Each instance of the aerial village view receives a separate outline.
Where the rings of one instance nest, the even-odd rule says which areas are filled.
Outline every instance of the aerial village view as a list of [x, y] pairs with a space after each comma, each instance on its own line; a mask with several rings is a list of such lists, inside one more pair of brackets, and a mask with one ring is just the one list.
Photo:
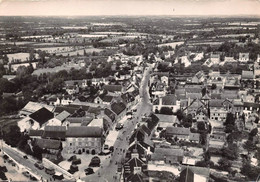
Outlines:
[[123, 182], [225, 182], [260, 181], [260, 47], [260, 16], [105, 16], [5, 16], [7, 4], [0, 4], [0, 80], [0, 181], [37, 181], [48, 182], [52, 181]]

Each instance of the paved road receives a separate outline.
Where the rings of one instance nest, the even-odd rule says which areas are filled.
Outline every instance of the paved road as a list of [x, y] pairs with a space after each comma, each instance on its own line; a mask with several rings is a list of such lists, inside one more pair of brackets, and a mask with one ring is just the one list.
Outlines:
[[[28, 157], [27, 155], [28, 159], [24, 159], [23, 156], [25, 155], [21, 152], [18, 152], [10, 147], [3, 143], [3, 151], [13, 158], [15, 161], [29, 169], [28, 171], [31, 172], [31, 171], [35, 174], [44, 178], [46, 181], [50, 179], [51, 176], [47, 174], [46, 174], [44, 170], [40, 170], [33, 165], [38, 161], [29, 156]], [[29, 182], [29, 177], [28, 180]]]
[[[108, 182], [119, 181], [119, 178], [120, 174], [117, 174], [118, 163], [121, 163], [124, 158], [125, 153], [122, 151], [126, 151], [128, 147], [128, 142], [127, 137], [130, 136], [137, 122], [141, 120], [141, 116], [147, 113], [148, 114], [152, 111], [152, 106], [150, 102], [148, 91], [148, 81], [150, 76], [149, 72], [150, 70], [151, 69], [147, 68], [144, 73], [144, 77], [143, 77], [140, 89], [140, 96], [142, 97], [142, 101], [137, 105], [137, 111], [133, 116], [134, 119], [130, 121], [129, 120], [125, 122], [124, 129], [120, 130], [119, 134], [114, 146], [115, 151], [113, 153], [110, 158], [109, 158], [103, 163], [101, 168], [94, 174], [81, 179], [90, 182], [106, 181]], [[113, 177], [117, 175], [117, 178]]]

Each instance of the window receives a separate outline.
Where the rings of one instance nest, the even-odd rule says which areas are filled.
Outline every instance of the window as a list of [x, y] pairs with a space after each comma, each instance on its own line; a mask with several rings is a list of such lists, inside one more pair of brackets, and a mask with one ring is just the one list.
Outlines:
[[70, 143], [70, 146], [72, 146], [72, 143]]

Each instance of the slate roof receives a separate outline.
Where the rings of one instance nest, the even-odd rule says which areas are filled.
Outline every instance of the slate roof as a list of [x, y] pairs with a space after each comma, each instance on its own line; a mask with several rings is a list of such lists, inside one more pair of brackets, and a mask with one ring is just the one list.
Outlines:
[[70, 113], [66, 111], [63, 111], [56, 116], [54, 117], [60, 121], [64, 121], [66, 118], [70, 116]]
[[222, 104], [224, 100], [220, 99], [213, 99], [209, 101], [209, 106], [211, 107], [215, 107], [219, 108], [223, 107], [223, 104]]
[[175, 115], [171, 115], [159, 114], [155, 114], [155, 115], [159, 120], [159, 122], [170, 122], [174, 123], [178, 122], [177, 117]]
[[44, 131], [45, 130], [34, 130], [30, 129], [28, 135], [31, 136], [40, 136], [41, 137]]
[[126, 106], [121, 102], [119, 103], [115, 103], [111, 104], [111, 109], [116, 115], [120, 115], [126, 108]]
[[190, 166], [186, 167], [188, 166], [183, 166], [181, 170], [180, 177], [180, 182], [194, 182], [196, 178], [197, 177], [194, 175], [198, 175], [208, 178], [210, 174], [210, 173], [209, 169], [204, 167]]
[[151, 114], [150, 117], [146, 122], [147, 122], [147, 126], [151, 131], [156, 127], [159, 122], [159, 118], [154, 114]]
[[162, 105], [176, 105], [176, 99], [175, 95], [171, 95], [173, 94], [169, 95], [166, 95], [166, 96], [162, 98]]
[[102, 87], [105, 91], [106, 90], [110, 92], [121, 92], [122, 88], [122, 86], [120, 85], [105, 85]]
[[105, 108], [104, 112], [113, 122], [115, 119], [115, 114], [109, 109]]
[[[132, 173], [127, 177], [127, 181], [130, 182], [144, 182], [148, 180], [145, 178], [149, 178], [142, 172], [140, 173], [134, 173], [136, 174]], [[145, 179], [147, 180], [144, 180]]]
[[100, 95], [100, 99], [101, 97], [102, 101], [107, 102], [111, 102], [113, 98], [113, 96], [105, 95]]
[[198, 133], [190, 133], [189, 136], [189, 140], [194, 141], [199, 141], [200, 139], [200, 134]]
[[188, 136], [190, 132], [190, 129], [189, 128], [177, 127], [170, 126], [166, 128], [166, 134], [177, 135], [186, 135]]
[[254, 79], [254, 75], [253, 71], [244, 71], [243, 69], [241, 79]]
[[43, 133], [42, 138], [46, 138], [57, 139], [65, 140], [66, 131], [66, 127], [64, 126], [45, 126], [45, 129]]
[[89, 137], [98, 138], [102, 137], [102, 132], [103, 132], [101, 128], [99, 127], [92, 127], [84, 126], [81, 126], [77, 127], [68, 127], [68, 128], [66, 132], [66, 137]]
[[29, 115], [29, 117], [36, 121], [40, 124], [40, 126], [46, 122], [54, 117], [54, 114], [44, 107], [35, 112]]
[[155, 150], [151, 157], [152, 160], [154, 160], [158, 161], [163, 160], [168, 157], [175, 156], [183, 157], [184, 155], [184, 153], [182, 149], [165, 148], [155, 148]]
[[37, 144], [40, 148], [45, 149], [54, 149], [58, 150], [60, 148], [61, 144], [62, 143], [58, 140], [46, 139], [36, 139], [36, 146]]
[[54, 106], [50, 106], [48, 105], [35, 102], [31, 102], [31, 101], [27, 103], [22, 110], [23, 111], [27, 112], [32, 113], [42, 108], [43, 107], [44, 107], [50, 111], [52, 112], [54, 108]]

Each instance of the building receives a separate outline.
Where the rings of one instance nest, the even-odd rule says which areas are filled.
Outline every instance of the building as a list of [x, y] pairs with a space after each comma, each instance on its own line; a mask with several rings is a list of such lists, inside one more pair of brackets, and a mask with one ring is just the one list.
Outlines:
[[177, 112], [178, 109], [180, 109], [180, 101], [178, 101], [175, 95], [169, 94], [171, 95], [167, 95], [163, 97], [160, 97], [153, 102], [153, 112], [157, 111], [155, 110], [160, 111], [162, 107], [170, 108], [173, 112]]
[[68, 127], [66, 133], [66, 140], [62, 142], [63, 144], [63, 151], [67, 153], [77, 153], [96, 154], [100, 152], [102, 147], [102, 136], [103, 132], [101, 128], [99, 127], [78, 126], [74, 127]]
[[249, 53], [239, 53], [239, 61], [243, 63], [245, 63], [249, 61]]

